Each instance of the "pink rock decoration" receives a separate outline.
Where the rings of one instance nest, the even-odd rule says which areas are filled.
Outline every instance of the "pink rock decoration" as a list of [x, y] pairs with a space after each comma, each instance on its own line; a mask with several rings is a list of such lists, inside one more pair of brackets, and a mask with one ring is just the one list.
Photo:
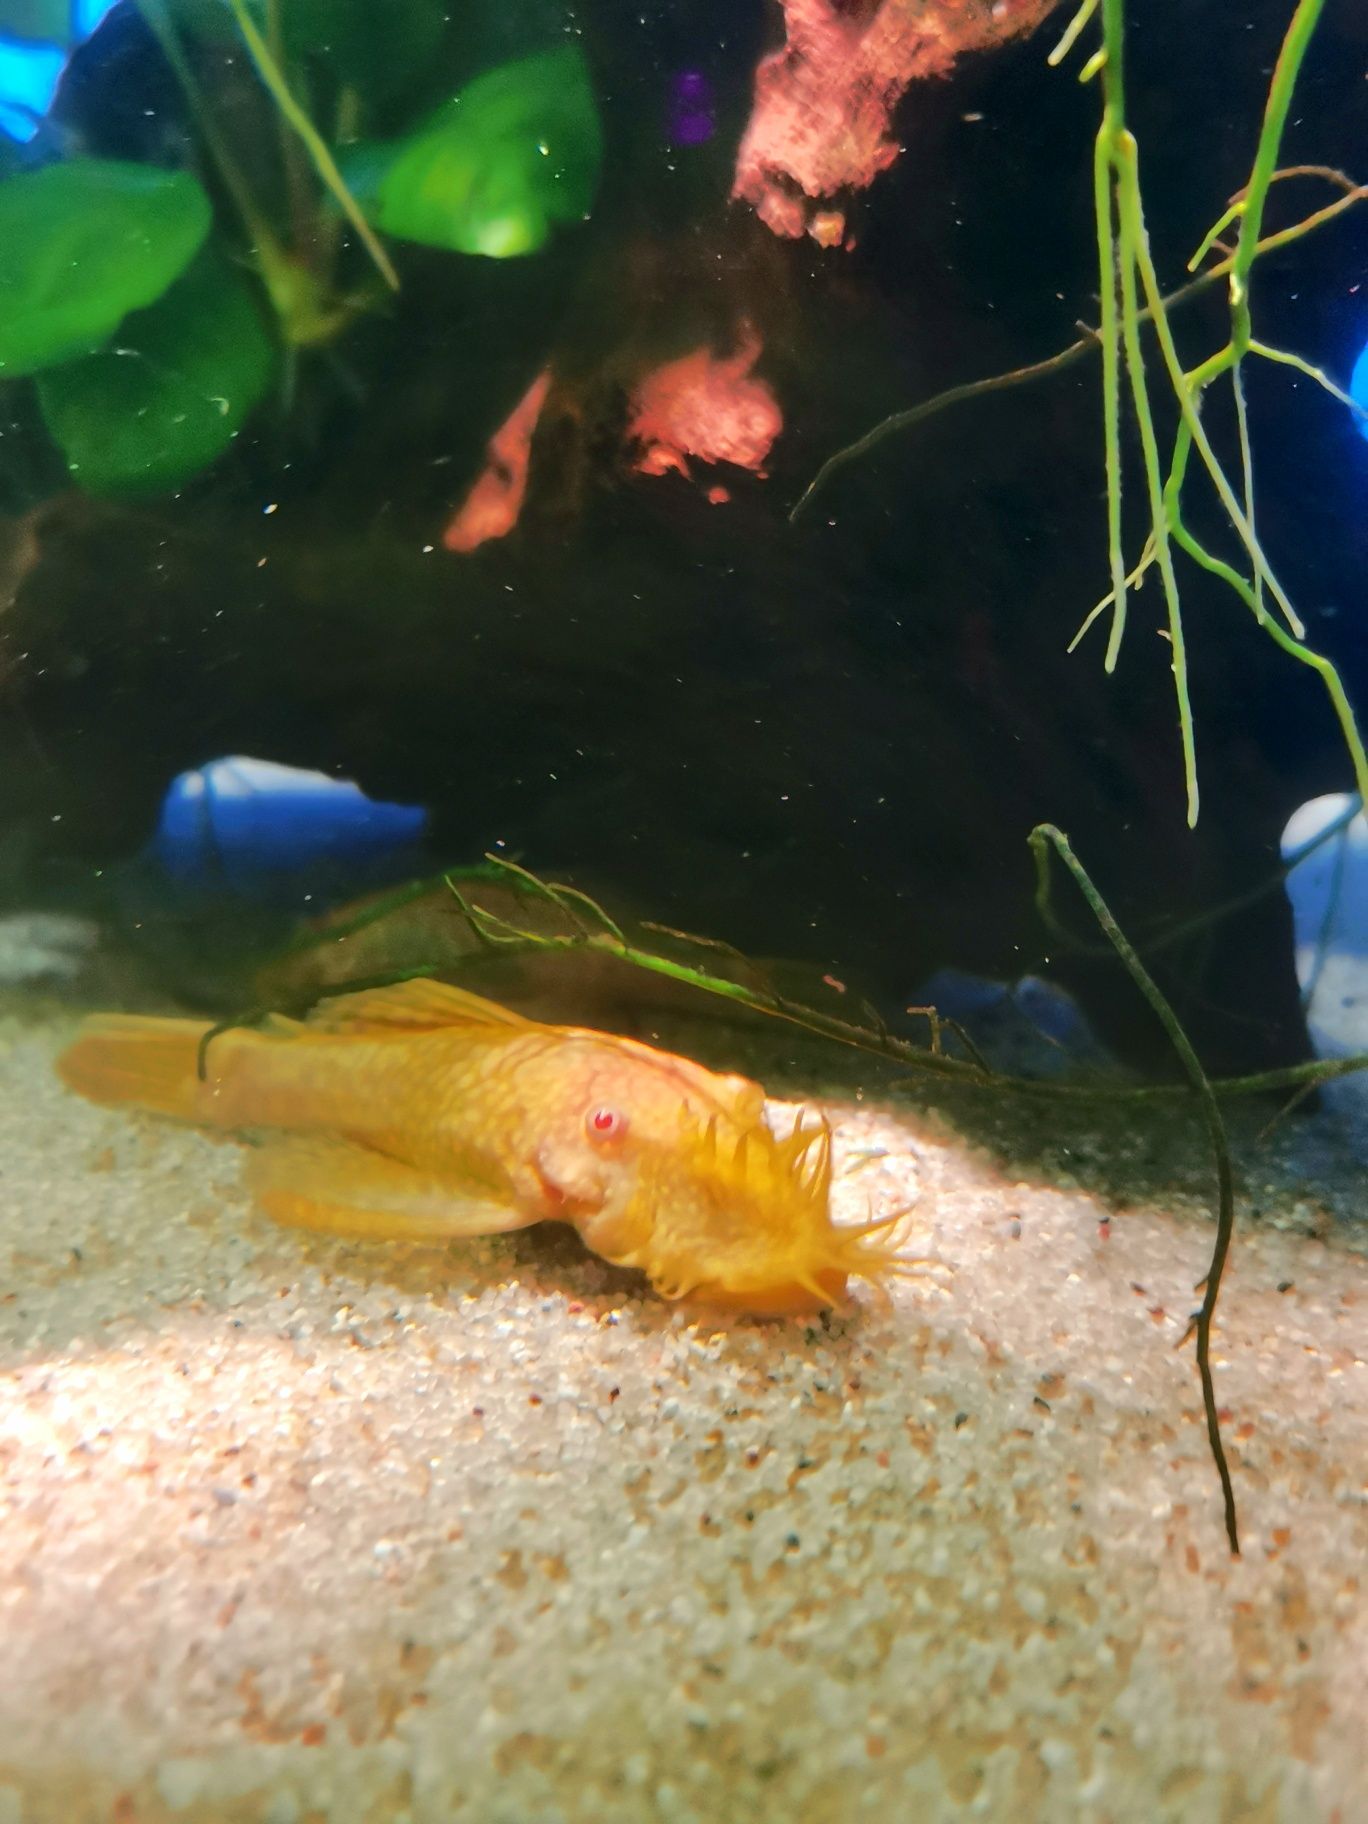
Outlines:
[[548, 367], [539, 374], [515, 408], [489, 441], [486, 466], [443, 533], [443, 547], [456, 553], [467, 554], [489, 540], [506, 536], [518, 522], [526, 492], [532, 440], [551, 382], [551, 371]]
[[824, 247], [834, 246], [844, 238], [844, 212], [832, 203], [847, 192], [864, 189], [897, 158], [900, 147], [890, 133], [892, 112], [915, 79], [945, 74], [962, 52], [992, 48], [1034, 29], [1059, 0], [867, 0], [781, 0], [786, 26], [786, 44], [762, 60], [756, 72], [754, 107], [738, 153], [732, 196], [748, 201], [775, 234], [792, 239], [808, 233]]
[[628, 436], [641, 449], [634, 466], [641, 474], [662, 475], [672, 470], [689, 475], [689, 457], [710, 464], [723, 462], [764, 474], [763, 466], [783, 424], [782, 412], [770, 386], [751, 372], [763, 349], [760, 337], [749, 324], [743, 324], [736, 352], [720, 357], [706, 345], [653, 370], [640, 381], [632, 396]]

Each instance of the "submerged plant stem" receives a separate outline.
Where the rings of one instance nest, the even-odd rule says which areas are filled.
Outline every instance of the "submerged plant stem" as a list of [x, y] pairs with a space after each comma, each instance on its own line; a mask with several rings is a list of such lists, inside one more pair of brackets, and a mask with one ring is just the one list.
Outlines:
[[1120, 407], [1121, 341], [1117, 299], [1118, 271], [1109, 136], [1105, 130], [1098, 135], [1094, 156], [1094, 202], [1099, 263], [1100, 306], [1099, 341], [1101, 346], [1105, 468], [1108, 508], [1108, 547], [1111, 582], [1112, 624], [1104, 662], [1107, 673], [1114, 671], [1124, 634], [1127, 602], [1127, 576], [1123, 542]]
[[[881, 419], [866, 432], [825, 459], [788, 512], [791, 523], [797, 523], [815, 498], [843, 468], [869, 454], [887, 439], [911, 429], [950, 408], [1061, 373], [1101, 349], [1101, 329], [1083, 325], [1083, 332], [1076, 340], [1041, 360], [945, 389], [923, 401]], [[1340, 187], [1341, 193], [1333, 202], [1264, 238], [1257, 249], [1261, 255], [1285, 246], [1322, 227], [1368, 199], [1368, 185], [1360, 185], [1333, 167], [1299, 166], [1275, 172], [1275, 177], [1322, 177]], [[1235, 256], [1231, 254], [1164, 297], [1165, 310], [1171, 312], [1184, 306], [1230, 275]], [[1142, 324], [1151, 322], [1151, 311], [1142, 308], [1138, 317]]]
[[252, 241], [259, 250], [270, 250], [285, 258], [282, 249], [215, 120], [184, 49], [165, 0], [138, 0], [139, 9], [187, 100], [212, 161]]
[[388, 287], [396, 292], [401, 288], [397, 272], [345, 182], [329, 148], [292, 93], [281, 70], [246, 7], [245, 0], [227, 0], [260, 76], [284, 116], [307, 149], [320, 179], [344, 212]]
[[[1148, 254], [1140, 193], [1136, 145], [1133, 136], [1125, 130], [1116, 135], [1111, 155], [1115, 181], [1120, 238], [1122, 338], [1136, 421], [1139, 429], [1154, 551], [1165, 594], [1179, 724], [1189, 827], [1196, 824], [1199, 812], [1195, 741], [1180, 598], [1170, 539], [1172, 510], [1162, 473], [1141, 343], [1136, 282], [1141, 250]], [[1164, 307], [1151, 301], [1157, 326]], [[1120, 511], [1118, 479], [1115, 513]]]
[[[1168, 297], [1162, 291], [1147, 235], [1136, 139], [1125, 123], [1125, 0], [1100, 0], [1101, 46], [1081, 72], [1082, 81], [1100, 76], [1102, 114], [1094, 147], [1093, 183], [1100, 298], [1099, 329], [1045, 361], [953, 389], [887, 420], [824, 463], [789, 515], [795, 520], [834, 472], [895, 431], [904, 429], [954, 403], [1061, 370], [1097, 346], [1101, 353], [1103, 434], [1110, 590], [1086, 619], [1071, 648], [1102, 611], [1112, 610], [1104, 669], [1117, 664], [1126, 623], [1128, 591], [1152, 561], [1159, 569], [1165, 598], [1189, 822], [1197, 822], [1199, 803], [1194, 727], [1174, 545], [1233, 589], [1250, 608], [1258, 625], [1292, 657], [1318, 673], [1330, 698], [1361, 796], [1368, 796], [1368, 755], [1334, 663], [1306, 644], [1305, 628], [1260, 542], [1254, 518], [1254, 468], [1242, 364], [1250, 353], [1304, 372], [1354, 411], [1356, 403], [1308, 360], [1256, 341], [1252, 328], [1249, 278], [1260, 254], [1310, 231], [1365, 196], [1368, 190], [1328, 167], [1302, 166], [1281, 170], [1277, 163], [1298, 77], [1325, 1], [1298, 0], [1279, 50], [1248, 181], [1200, 244], [1189, 266], [1196, 266], [1230, 225], [1239, 223], [1234, 249], [1220, 262]], [[1228, 279], [1230, 326], [1225, 344], [1195, 368], [1184, 369], [1169, 321], [1169, 311], [1221, 275]], [[1128, 571], [1123, 545], [1123, 473], [1120, 422], [1121, 370], [1124, 365], [1138, 435], [1151, 524], [1140, 563]], [[1183, 523], [1183, 487], [1193, 449], [1239, 541], [1249, 575], [1208, 551]], [[1343, 193], [1335, 202], [1276, 235], [1263, 236], [1263, 216], [1273, 183], [1295, 175], [1316, 175], [1338, 184]], [[1231, 482], [1201, 419], [1205, 389], [1228, 373], [1234, 394], [1240, 458], [1240, 492]], [[1161, 468], [1141, 327], [1150, 322], [1180, 421], [1166, 480]], [[1049, 61], [1059, 63], [1099, 8], [1085, 0]], [[1276, 606], [1282, 624], [1266, 606], [1265, 594]]]
[[1073, 851], [1066, 835], [1051, 824], [1040, 824], [1029, 837], [1040, 867], [1047, 843], [1052, 846], [1073, 877], [1103, 931], [1166, 1032], [1199, 1099], [1215, 1160], [1218, 1192], [1217, 1231], [1200, 1307], [1194, 1318], [1197, 1357], [1209, 1443], [1222, 1491], [1225, 1527], [1232, 1555], [1239, 1556], [1238, 1525], [1234, 1492], [1222, 1437], [1211, 1362], [1211, 1335], [1220, 1286], [1233, 1235], [1234, 1213], [1233, 1168], [1223, 1119], [1211, 1083], [1176, 1014], [1140, 960]]

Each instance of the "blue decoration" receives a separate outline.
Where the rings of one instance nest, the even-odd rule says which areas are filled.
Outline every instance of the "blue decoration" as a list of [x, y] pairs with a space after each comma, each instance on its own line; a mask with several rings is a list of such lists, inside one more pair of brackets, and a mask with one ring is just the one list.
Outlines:
[[[1115, 1069], [1114, 1061], [1093, 1032], [1082, 1009], [1064, 987], [1030, 974], [1011, 984], [948, 967], [943, 967], [922, 983], [911, 998], [913, 1006], [934, 1006], [942, 1016], [959, 1022], [992, 1067], [1008, 1074], [1047, 1079], [1088, 1072], [1106, 1074]], [[953, 1052], [956, 1041], [945, 1041]]]
[[178, 888], [257, 899], [318, 900], [413, 871], [414, 851], [426, 832], [427, 814], [423, 808], [370, 800], [357, 784], [316, 772], [243, 756], [221, 758], [178, 776], [168, 790], [147, 857]]
[[67, 62], [68, 52], [55, 44], [2, 37], [0, 41], [0, 131], [19, 143], [27, 143], [34, 138], [53, 101]]
[[[1368, 412], [1368, 342], [1359, 354], [1352, 371], [1348, 391], [1355, 404]], [[1368, 440], [1368, 417], [1356, 416], [1355, 422], [1360, 435]]]
[[93, 36], [105, 19], [114, 8], [119, 0], [73, 0], [72, 11], [72, 31], [73, 43], [78, 44]]
[[[1318, 1058], [1336, 1058], [1368, 1052], [1368, 821], [1356, 796], [1338, 792], [1313, 799], [1298, 808], [1284, 830], [1281, 847], [1294, 932], [1296, 966], [1311, 1044]], [[1321, 1085], [1321, 1099], [1345, 1118], [1345, 1138], [1368, 1164], [1368, 1073], [1358, 1073]]]
[[34, 139], [53, 104], [71, 53], [96, 32], [119, 0], [72, 0], [68, 30], [64, 38], [45, 40], [30, 39], [0, 31], [0, 132], [24, 145]]
[[[1281, 848], [1283, 864], [1287, 868], [1286, 889], [1292, 909], [1299, 975], [1304, 991], [1312, 992], [1315, 977], [1330, 956], [1353, 955], [1368, 962], [1368, 824], [1356, 797], [1345, 792], [1315, 798], [1298, 808], [1284, 830]], [[1364, 1017], [1368, 1019], [1368, 1001], [1364, 1002]]]

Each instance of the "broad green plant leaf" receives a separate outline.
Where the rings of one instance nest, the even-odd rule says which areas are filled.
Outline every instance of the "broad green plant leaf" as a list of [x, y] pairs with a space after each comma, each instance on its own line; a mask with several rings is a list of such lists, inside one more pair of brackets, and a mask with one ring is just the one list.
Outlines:
[[141, 494], [175, 489], [224, 453], [269, 386], [278, 354], [247, 281], [215, 251], [209, 251], [153, 306], [128, 318], [114, 346], [41, 375], [37, 383], [42, 413], [76, 483], [87, 492], [102, 495]]
[[602, 133], [585, 60], [578, 48], [569, 46], [499, 66], [482, 74], [402, 140], [353, 148], [340, 162], [344, 177], [377, 228], [398, 238], [464, 253], [503, 259], [533, 252], [545, 243], [553, 223], [583, 221], [592, 206], [602, 155]]
[[154, 302], [188, 266], [208, 233], [212, 213], [206, 194], [193, 175], [131, 163], [79, 158], [8, 178], [0, 184], [0, 379], [30, 374], [101, 347], [114, 333], [125, 316]]

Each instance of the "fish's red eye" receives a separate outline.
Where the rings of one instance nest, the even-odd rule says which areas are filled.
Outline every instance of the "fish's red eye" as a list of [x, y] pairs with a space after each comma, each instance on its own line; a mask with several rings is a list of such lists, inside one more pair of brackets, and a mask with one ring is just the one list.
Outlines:
[[627, 1125], [626, 1117], [617, 1110], [606, 1106], [600, 1106], [590, 1111], [586, 1117], [586, 1126], [593, 1137], [600, 1139], [618, 1138], [623, 1134]]

